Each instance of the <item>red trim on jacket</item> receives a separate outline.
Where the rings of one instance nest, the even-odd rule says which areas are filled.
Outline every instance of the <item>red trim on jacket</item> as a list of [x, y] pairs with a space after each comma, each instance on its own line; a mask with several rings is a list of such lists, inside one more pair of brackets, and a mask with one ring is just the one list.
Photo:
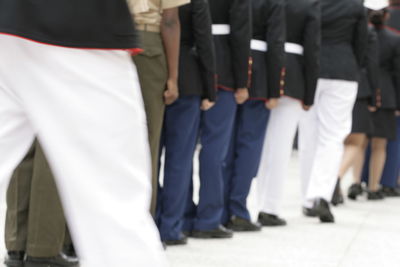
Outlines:
[[218, 88], [222, 90], [234, 92], [235, 90], [235, 89], [228, 87], [218, 84]]
[[385, 28], [389, 30], [398, 34], [400, 34], [400, 30], [397, 29], [389, 26], [385, 25], [384, 29]]
[[28, 38], [13, 34], [8, 33], [0, 32], [0, 34], [14, 37], [29, 41], [44, 45], [48, 45], [50, 46], [68, 48], [72, 49], [89, 50], [119, 50], [126, 51], [132, 54], [132, 55], [136, 55], [141, 53], [145, 50], [138, 48], [125, 49], [117, 48], [87, 48], [71, 47], [58, 45], [42, 42]]

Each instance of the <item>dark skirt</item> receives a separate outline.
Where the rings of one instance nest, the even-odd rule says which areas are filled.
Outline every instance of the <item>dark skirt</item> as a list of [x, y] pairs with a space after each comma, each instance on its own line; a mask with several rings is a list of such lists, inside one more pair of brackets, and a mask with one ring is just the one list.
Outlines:
[[371, 113], [368, 108], [368, 100], [366, 99], [357, 99], [357, 100], [353, 109], [353, 120], [352, 129], [351, 133], [361, 133], [369, 135], [372, 133], [373, 126]]
[[372, 134], [371, 132], [370, 137], [376, 137], [385, 138], [389, 140], [395, 140], [396, 138], [396, 120], [395, 111], [391, 109], [378, 109], [376, 112], [372, 113], [373, 129]]

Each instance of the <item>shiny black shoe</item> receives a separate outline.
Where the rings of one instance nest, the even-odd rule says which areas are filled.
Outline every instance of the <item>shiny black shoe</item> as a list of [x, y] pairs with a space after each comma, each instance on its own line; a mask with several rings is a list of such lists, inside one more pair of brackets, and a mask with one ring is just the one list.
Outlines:
[[316, 211], [317, 210], [312, 209], [314, 208], [309, 208], [303, 207], [302, 210], [304, 216], [309, 217], [318, 217], [318, 215]]
[[383, 186], [381, 191], [384, 195], [386, 197], [400, 197], [400, 189], [396, 188], [389, 187]]
[[227, 228], [234, 231], [235, 232], [252, 232], [261, 231], [261, 225], [257, 222], [258, 223], [254, 223], [250, 221], [236, 216], [232, 216], [230, 220], [227, 225]]
[[77, 256], [74, 245], [72, 244], [68, 245], [65, 245], [63, 248], [63, 250], [64, 254], [70, 257], [77, 257]]
[[287, 225], [287, 222], [283, 219], [278, 217], [278, 216], [262, 212], [260, 212], [258, 218], [258, 222], [263, 226], [283, 226]]
[[334, 223], [334, 217], [330, 210], [330, 208], [329, 203], [325, 200], [321, 198], [322, 199], [317, 199], [314, 204], [314, 208], [312, 208], [316, 211], [319, 218], [322, 223]]
[[220, 224], [217, 228], [210, 230], [193, 230], [191, 236], [191, 237], [195, 238], [204, 239], [209, 239], [216, 238], [214, 239], [225, 238], [232, 238], [233, 236], [233, 231], [230, 230], [221, 225]]
[[367, 194], [367, 199], [370, 200], [374, 201], [377, 200], [383, 200], [384, 198], [383, 193], [379, 191], [369, 191]]
[[24, 266], [24, 262], [25, 252], [23, 251], [9, 251], [7, 256], [4, 261], [4, 264], [8, 267], [22, 267]]
[[74, 257], [70, 257], [64, 254], [65, 253], [60, 253], [59, 255], [55, 257], [47, 258], [33, 257], [27, 256], [24, 266], [25, 267], [79, 267], [79, 262], [78, 258]]
[[186, 245], [188, 242], [188, 238], [184, 235], [183, 234], [179, 240], [164, 240], [163, 243], [167, 246], [175, 246]]
[[341, 205], [339, 204], [344, 204], [344, 199], [341, 188], [340, 183], [340, 179], [338, 179], [334, 192], [331, 202], [334, 206]]
[[348, 192], [348, 197], [349, 199], [356, 200], [358, 196], [361, 196], [363, 192], [363, 190], [361, 184], [352, 184], [349, 189]]

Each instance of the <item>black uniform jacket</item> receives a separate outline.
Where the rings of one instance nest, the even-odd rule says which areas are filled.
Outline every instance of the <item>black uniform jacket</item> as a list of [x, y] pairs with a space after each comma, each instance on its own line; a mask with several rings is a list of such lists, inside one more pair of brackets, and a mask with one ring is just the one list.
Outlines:
[[291, 53], [286, 53], [286, 74], [284, 92], [285, 95], [301, 100], [306, 105], [310, 106], [313, 104], [319, 73], [319, 69], [321, 37], [321, 13], [319, 0], [287, 0], [286, 12], [287, 22], [287, 42], [298, 44], [304, 47], [304, 56]]
[[381, 106], [380, 86], [379, 75], [380, 77], [379, 47], [377, 37], [377, 33], [374, 27], [370, 26], [368, 30], [368, 43], [367, 50], [361, 71], [361, 80], [360, 80], [357, 98], [360, 99], [367, 99], [371, 106]]
[[70, 47], [89, 48], [115, 48], [119, 49], [134, 48], [138, 46], [137, 40], [131, 15], [126, 0], [0, 0], [0, 32], [19, 36], [40, 42], [57, 45]]
[[284, 62], [285, 54], [284, 50], [286, 26], [285, 25], [285, 5], [283, 0], [251, 0], [252, 6], [253, 39], [266, 42], [268, 46], [268, 51], [264, 52], [256, 50], [251, 50], [252, 62], [252, 72], [250, 92], [250, 97], [264, 99], [280, 97], [280, 91], [281, 73], [284, 66]]
[[396, 4], [389, 7], [390, 17], [388, 22], [388, 26], [395, 30], [399, 31], [400, 33], [400, 4]]
[[223, 89], [231, 89], [244, 88], [248, 86], [249, 70], [250, 43], [251, 33], [251, 4], [250, 0], [211, 0], [209, 2], [212, 19], [212, 24], [226, 24], [230, 25], [230, 35], [214, 35], [214, 41], [216, 52], [218, 83], [219, 87]]
[[321, 0], [322, 20], [322, 36], [321, 59], [321, 78], [355, 81], [359, 81], [359, 71], [367, 46], [367, 37], [368, 33], [367, 26], [366, 10], [364, 8], [362, 0]]
[[377, 29], [377, 32], [379, 44], [380, 74], [380, 94], [382, 99], [382, 103], [381, 108], [390, 109], [395, 109], [400, 110], [400, 35], [397, 33], [385, 27], [381, 29]]
[[215, 53], [212, 33], [211, 32], [211, 18], [207, 0], [192, 0], [190, 4], [180, 7], [179, 12], [181, 24], [181, 35], [179, 81], [180, 95], [198, 95], [208, 99], [214, 101], [216, 97], [216, 72]]

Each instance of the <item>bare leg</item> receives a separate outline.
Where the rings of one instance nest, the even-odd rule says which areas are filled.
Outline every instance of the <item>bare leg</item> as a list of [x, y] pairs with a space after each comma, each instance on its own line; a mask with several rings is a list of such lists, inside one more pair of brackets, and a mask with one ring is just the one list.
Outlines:
[[382, 174], [383, 170], [386, 160], [386, 153], [387, 139], [381, 138], [372, 138], [371, 143], [371, 153], [370, 168], [370, 172], [369, 187], [370, 191], [374, 192], [378, 191], [381, 178], [382, 178]]
[[342, 179], [347, 172], [350, 167], [354, 164], [356, 160], [359, 156], [361, 154], [364, 152], [364, 147], [367, 140], [367, 138], [365, 134], [359, 133], [353, 133], [348, 136], [345, 141], [345, 149], [339, 173], [339, 178]]
[[353, 165], [353, 181], [355, 184], [359, 184], [361, 183], [362, 175], [362, 171], [365, 159], [365, 151], [367, 147], [368, 141], [366, 138], [362, 147], [361, 153], [357, 154], [354, 160]]

